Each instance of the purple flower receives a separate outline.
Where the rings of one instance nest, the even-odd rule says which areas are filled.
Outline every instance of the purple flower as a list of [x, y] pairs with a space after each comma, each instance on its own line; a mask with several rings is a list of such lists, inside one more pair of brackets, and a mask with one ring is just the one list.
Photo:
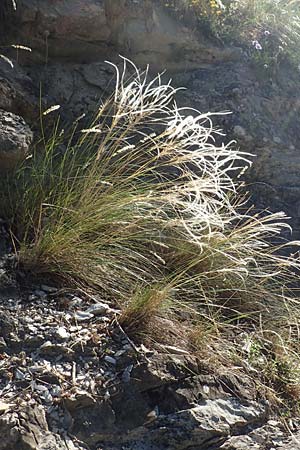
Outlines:
[[254, 46], [256, 50], [262, 50], [262, 47], [260, 43], [256, 40], [254, 40], [253, 42], [252, 40], [252, 45]]

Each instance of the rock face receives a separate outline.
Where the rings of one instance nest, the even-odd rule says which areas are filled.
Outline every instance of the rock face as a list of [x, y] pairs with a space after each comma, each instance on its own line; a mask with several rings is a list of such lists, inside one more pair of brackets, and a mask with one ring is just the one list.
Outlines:
[[49, 431], [44, 411], [42, 407], [25, 407], [17, 412], [10, 411], [11, 405], [6, 405], [8, 412], [4, 413], [2, 408], [2, 416], [0, 410], [0, 431], [1, 435], [0, 448], [2, 450], [11, 450], [15, 449], [22, 450], [67, 450], [70, 448], [65, 440], [63, 440], [60, 436], [50, 432]]
[[237, 49], [221, 48], [209, 42], [204, 36], [177, 20], [168, 13], [162, 2], [147, 0], [141, 2], [134, 0], [120, 0], [116, 1], [104, 0], [54, 0], [41, 2], [37, 0], [19, 0], [18, 5], [18, 25], [21, 42], [25, 42], [35, 50], [35, 57], [45, 64], [54, 57], [70, 61], [83, 62], [99, 61], [108, 58], [113, 59], [119, 54], [130, 57], [137, 65], [142, 66], [149, 64], [154, 71], [171, 70], [191, 70], [213, 62], [237, 58], [240, 53]]
[[0, 170], [4, 170], [11, 169], [16, 166], [16, 164], [24, 159], [29, 152], [29, 148], [33, 138], [33, 135], [29, 127], [22, 118], [12, 113], [0, 109]]

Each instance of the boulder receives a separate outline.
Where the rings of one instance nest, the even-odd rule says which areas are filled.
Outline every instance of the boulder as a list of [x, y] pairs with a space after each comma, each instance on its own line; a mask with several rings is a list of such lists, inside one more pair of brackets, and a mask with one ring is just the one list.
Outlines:
[[0, 109], [0, 170], [12, 169], [28, 155], [33, 138], [33, 134], [30, 128], [21, 117], [9, 112]]
[[60, 436], [49, 431], [44, 411], [42, 407], [35, 406], [31, 407], [24, 407], [16, 411], [10, 410], [9, 405], [6, 411], [0, 410], [0, 433], [1, 437], [0, 446], [0, 450], [69, 450], [70, 448], [64, 439], [63, 440]]

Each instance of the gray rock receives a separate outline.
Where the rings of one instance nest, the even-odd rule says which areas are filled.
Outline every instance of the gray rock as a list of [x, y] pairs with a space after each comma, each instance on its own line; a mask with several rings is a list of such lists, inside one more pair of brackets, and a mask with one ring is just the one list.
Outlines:
[[[26, 74], [24, 69], [14, 61], [14, 67], [13, 69], [0, 58], [0, 109], [2, 109], [20, 116], [31, 126], [36, 126], [39, 115], [39, 99], [40, 95], [38, 86], [33, 83], [30, 77]], [[44, 100], [42, 99], [42, 104], [44, 104]]]
[[87, 392], [81, 391], [82, 392], [77, 392], [73, 397], [65, 398], [64, 403], [65, 407], [71, 412], [76, 411], [74, 410], [89, 407], [96, 404], [96, 400]]
[[100, 315], [112, 310], [108, 304], [100, 302], [97, 303], [92, 305], [86, 310], [86, 312], [91, 313], [95, 315]]
[[[236, 49], [223, 48], [208, 41], [203, 35], [194, 31], [195, 20], [191, 18], [184, 24], [171, 15], [167, 9], [157, 2], [147, 0], [142, 2], [131, 1], [83, 0], [71, 0], [51, 2], [38, 2], [34, 0], [19, 0], [17, 12], [18, 16], [18, 30], [20, 42], [26, 42], [34, 50], [30, 56], [25, 53], [24, 57], [34, 58], [44, 64], [52, 58], [63, 57], [70, 61], [84, 62], [91, 62], [106, 59], [109, 51], [110, 60], [120, 54], [130, 58], [139, 65], [144, 66], [149, 63], [154, 70], [184, 70], [197, 68], [209, 63], [235, 59], [240, 56], [240, 52]], [[87, 76], [92, 83], [98, 83], [92, 75]]]
[[18, 411], [14, 412], [8, 412], [0, 415], [0, 433], [1, 437], [0, 444], [0, 450], [68, 450], [69, 448], [62, 438], [58, 435], [49, 431], [44, 411], [42, 407], [36, 407], [25, 407]]
[[0, 110], [0, 171], [14, 168], [17, 164], [23, 160], [30, 151], [30, 147], [33, 137], [32, 131], [22, 118], [12, 113], [7, 112], [3, 110]]
[[110, 356], [105, 356], [104, 359], [105, 361], [112, 365], [116, 365], [117, 361], [116, 359]]
[[91, 312], [81, 311], [77, 311], [74, 315], [74, 319], [79, 322], [82, 322], [87, 321], [93, 318], [94, 318], [94, 314], [90, 313]]
[[61, 326], [57, 329], [56, 333], [59, 338], [63, 340], [68, 340], [70, 338], [70, 334], [66, 329], [66, 328]]

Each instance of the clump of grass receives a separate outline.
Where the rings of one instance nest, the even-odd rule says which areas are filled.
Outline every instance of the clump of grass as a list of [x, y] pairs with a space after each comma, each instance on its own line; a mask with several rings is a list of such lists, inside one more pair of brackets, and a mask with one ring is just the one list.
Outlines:
[[281, 254], [286, 242], [274, 245], [274, 239], [280, 240], [281, 232], [288, 227], [283, 213], [253, 215], [245, 209], [245, 200], [239, 193], [239, 184], [234, 177], [249, 164], [248, 156], [227, 145], [217, 146], [213, 137], [221, 132], [213, 127], [211, 114], [202, 114], [193, 110], [178, 108], [174, 97], [177, 91], [169, 84], [163, 84], [160, 77], [148, 81], [148, 72], [141, 72], [130, 63], [134, 73], [128, 80], [125, 58], [123, 71], [117, 70], [115, 93], [98, 110], [92, 125], [84, 130], [77, 125], [69, 135], [56, 127], [50, 140], [43, 140], [29, 159], [4, 181], [0, 202], [3, 215], [9, 220], [19, 266], [23, 271], [39, 276], [52, 277], [73, 286], [83, 286], [98, 290], [104, 296], [124, 308], [121, 322], [127, 329], [140, 335], [150, 322], [165, 315], [192, 328], [202, 323], [217, 331], [245, 323], [260, 330], [274, 330], [283, 336], [289, 328], [293, 328], [294, 340], [283, 339], [283, 346], [296, 353], [297, 345], [298, 303], [291, 289], [299, 270], [299, 259]]
[[197, 251], [201, 251], [199, 239], [210, 237], [210, 228], [223, 229], [222, 207], [228, 211], [224, 216], [232, 209], [227, 193], [236, 191], [229, 174], [237, 157], [243, 160], [244, 156], [226, 146], [216, 147], [212, 139], [213, 128], [209, 114], [202, 114], [183, 116], [183, 112], [173, 103], [175, 90], [170, 84], [163, 85], [159, 77], [148, 84], [145, 75], [137, 71], [134, 79], [128, 83], [118, 74], [115, 96], [102, 105], [92, 126], [79, 132], [75, 131], [62, 154], [60, 141], [65, 138], [56, 130], [42, 153], [38, 151], [18, 170], [14, 178], [16, 184], [10, 190], [11, 215], [16, 226], [16, 238], [20, 247], [18, 252], [20, 265], [37, 273], [58, 275], [72, 282], [88, 283], [118, 296], [127, 296], [133, 285], [160, 280], [168, 270], [164, 256], [182, 243], [191, 242]]
[[171, 305], [170, 300], [170, 292], [167, 285], [162, 287], [153, 285], [138, 289], [137, 288], [120, 317], [120, 323], [126, 330], [129, 334], [138, 338], [142, 338], [145, 335], [151, 335], [153, 328], [158, 317], [158, 314], [168, 310]]

